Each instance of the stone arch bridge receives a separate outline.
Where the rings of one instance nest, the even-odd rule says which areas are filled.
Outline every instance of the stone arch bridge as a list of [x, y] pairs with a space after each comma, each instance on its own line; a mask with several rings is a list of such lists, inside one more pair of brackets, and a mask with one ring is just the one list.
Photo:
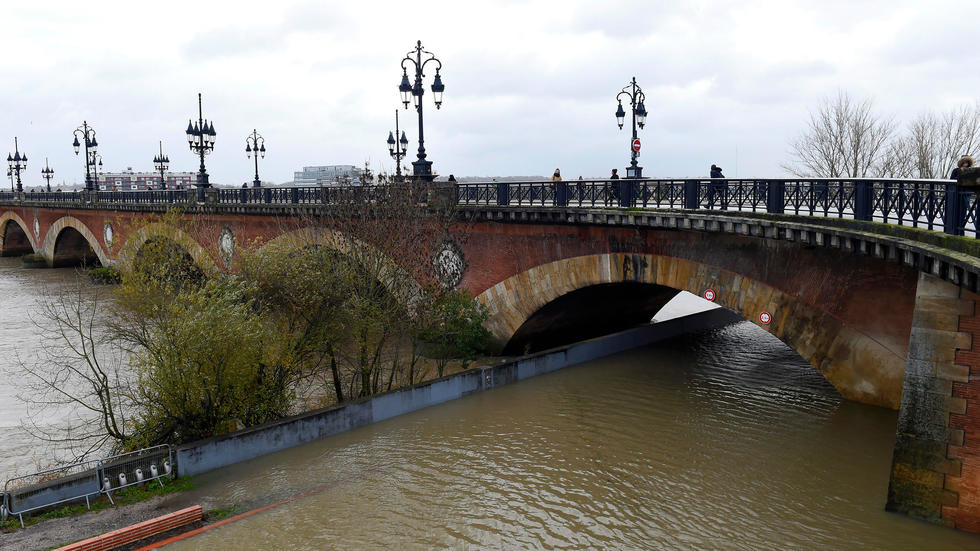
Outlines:
[[[455, 268], [457, 284], [479, 298], [490, 310], [489, 328], [508, 352], [533, 351], [645, 322], [681, 289], [700, 295], [711, 289], [717, 303], [762, 326], [795, 350], [825, 376], [845, 398], [900, 410], [887, 508], [936, 522], [980, 533], [980, 288], [980, 247], [971, 239], [857, 220], [696, 210], [651, 210], [558, 205], [499, 205], [488, 203], [461, 207], [453, 244], [440, 252], [440, 260]], [[163, 214], [174, 202], [94, 202], [0, 197], [0, 251], [3, 255], [40, 254], [51, 264], [113, 263], [155, 235], [176, 241], [205, 269], [230, 261], [242, 244], [294, 232], [319, 206], [301, 201], [257, 205], [246, 202], [184, 203], [180, 216], [197, 221], [193, 230], [182, 232], [138, 221]]]

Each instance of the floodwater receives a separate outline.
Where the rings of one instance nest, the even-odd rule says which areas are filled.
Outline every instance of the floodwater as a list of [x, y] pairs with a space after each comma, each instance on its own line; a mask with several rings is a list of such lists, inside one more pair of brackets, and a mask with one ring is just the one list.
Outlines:
[[[42, 342], [42, 331], [34, 325], [32, 319], [38, 319], [38, 301], [48, 294], [55, 295], [76, 291], [80, 283], [83, 290], [94, 290], [83, 273], [73, 268], [53, 269], [22, 269], [20, 257], [0, 258], [0, 444], [0, 486], [7, 479], [15, 475], [28, 474], [52, 465], [54, 455], [59, 448], [38, 440], [22, 427], [29, 416], [28, 408], [17, 396], [25, 392], [23, 385], [25, 378], [19, 368], [20, 362], [35, 362]], [[35, 421], [44, 428], [63, 421], [63, 417], [74, 413], [70, 411], [53, 412], [47, 411], [35, 416]]]
[[720, 330], [692, 335], [585, 364], [382, 422], [200, 477], [197, 499], [207, 508], [236, 504], [239, 512], [282, 501], [287, 503], [167, 546], [166, 550], [475, 549], [860, 549], [901, 550], [980, 549], [980, 538], [885, 512], [884, 508], [897, 413], [844, 401], [818, 373], [778, 341], [748, 322]]

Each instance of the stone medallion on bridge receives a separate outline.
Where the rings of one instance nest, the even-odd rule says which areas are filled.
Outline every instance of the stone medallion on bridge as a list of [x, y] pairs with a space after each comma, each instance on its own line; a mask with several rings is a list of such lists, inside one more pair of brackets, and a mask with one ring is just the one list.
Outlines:
[[235, 250], [235, 237], [231, 228], [226, 226], [222, 230], [219, 237], [219, 246], [221, 254], [226, 263], [230, 263], [233, 257]]
[[437, 279], [445, 288], [454, 288], [459, 285], [462, 280], [465, 269], [465, 263], [462, 251], [458, 244], [452, 240], [447, 240], [440, 246], [435, 255], [433, 261], [433, 265]]
[[105, 223], [104, 228], [104, 242], [107, 250], [112, 248], [114, 235], [113, 230], [111, 223]]
[[33, 223], [33, 227], [36, 240], [37, 239], [39, 239], [40, 233], [40, 228], [39, 221], [35, 212]]

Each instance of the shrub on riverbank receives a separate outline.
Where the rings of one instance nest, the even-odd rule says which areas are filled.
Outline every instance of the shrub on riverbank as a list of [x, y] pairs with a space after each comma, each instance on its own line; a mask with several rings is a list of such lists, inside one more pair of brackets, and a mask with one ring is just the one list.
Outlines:
[[87, 271], [90, 281], [95, 284], [110, 285], [119, 284], [122, 280], [122, 276], [118, 269], [112, 266], [105, 266], [91, 269]]

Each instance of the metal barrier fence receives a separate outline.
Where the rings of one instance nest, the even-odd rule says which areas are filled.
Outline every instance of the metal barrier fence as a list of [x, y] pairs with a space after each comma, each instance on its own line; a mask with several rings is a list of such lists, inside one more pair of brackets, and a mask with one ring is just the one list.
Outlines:
[[173, 475], [173, 454], [169, 445], [161, 445], [111, 457], [87, 461], [8, 479], [5, 484], [0, 502], [0, 516], [4, 521], [10, 515], [17, 515], [23, 528], [23, 514], [33, 511], [76, 500], [85, 499], [87, 508], [91, 506], [90, 497], [105, 494], [113, 504], [111, 492], [127, 487], [156, 480], [162, 485], [161, 477]]
[[[837, 179], [806, 178], [796, 179], [601, 179], [558, 181], [525, 181], [454, 183], [455, 201], [461, 205], [585, 207], [615, 207], [655, 209], [721, 210], [864, 220], [943, 231], [950, 234], [977, 237], [978, 204], [975, 192], [949, 180]], [[89, 204], [93, 202], [111, 204], [166, 204], [203, 202], [221, 205], [248, 205], [331, 204], [341, 202], [351, 195], [374, 194], [379, 188], [370, 186], [324, 187], [204, 188], [195, 190], [158, 190], [150, 191], [31, 193], [0, 192], [0, 202], [37, 202]]]

